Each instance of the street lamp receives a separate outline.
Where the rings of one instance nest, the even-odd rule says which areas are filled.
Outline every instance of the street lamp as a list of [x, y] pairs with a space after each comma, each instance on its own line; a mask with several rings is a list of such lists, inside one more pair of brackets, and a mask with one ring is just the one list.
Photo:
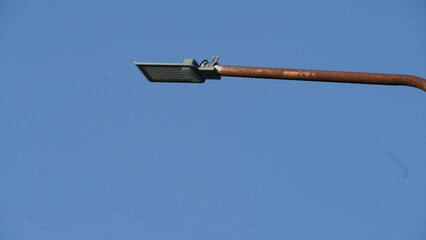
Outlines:
[[174, 82], [197, 83], [203, 83], [207, 79], [220, 79], [221, 76], [216, 68], [218, 59], [218, 57], [213, 58], [211, 62], [203, 61], [200, 66], [194, 59], [185, 59], [183, 63], [140, 63], [134, 62], [137, 66], [146, 77], [149, 81], [156, 82]]
[[256, 78], [281, 79], [315, 81], [352, 83], [369, 84], [392, 85], [403, 85], [415, 87], [420, 89], [426, 92], [426, 79], [412, 75], [392, 74], [368, 73], [334, 71], [312, 70], [277, 68], [252, 67], [236, 66], [218, 65], [218, 57], [213, 57], [211, 61], [203, 60], [200, 65], [193, 59], [185, 59], [183, 63], [141, 63], [135, 62], [136, 65], [146, 77], [149, 81], [156, 82], [175, 82], [198, 83], [203, 83], [207, 79], [221, 79], [221, 76]]

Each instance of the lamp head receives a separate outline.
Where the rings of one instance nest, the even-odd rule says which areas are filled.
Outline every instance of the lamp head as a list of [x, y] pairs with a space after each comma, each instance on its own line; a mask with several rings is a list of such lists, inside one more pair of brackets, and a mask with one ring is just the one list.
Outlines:
[[213, 58], [212, 62], [208, 62], [204, 65], [200, 65], [193, 59], [185, 59], [183, 63], [141, 63], [135, 62], [136, 65], [149, 81], [154, 82], [172, 82], [195, 83], [203, 83], [207, 79], [218, 79], [222, 78], [214, 66], [218, 64], [217, 62], [218, 56], [215, 61]]

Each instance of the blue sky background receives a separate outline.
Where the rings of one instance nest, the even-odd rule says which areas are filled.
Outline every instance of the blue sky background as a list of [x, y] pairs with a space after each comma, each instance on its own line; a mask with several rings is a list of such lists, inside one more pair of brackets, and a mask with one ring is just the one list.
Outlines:
[[132, 62], [182, 62], [184, 58], [206, 59], [218, 54], [222, 65], [236, 65], [411, 74], [426, 77], [426, 3], [422, 0], [290, 1], [33, 1], [0, 1], [0, 239], [159, 239], [233, 239], [426, 239], [426, 93], [411, 87], [360, 85], [234, 78], [223, 77], [220, 81], [210, 80], [203, 84], [157, 84], [148, 82]]

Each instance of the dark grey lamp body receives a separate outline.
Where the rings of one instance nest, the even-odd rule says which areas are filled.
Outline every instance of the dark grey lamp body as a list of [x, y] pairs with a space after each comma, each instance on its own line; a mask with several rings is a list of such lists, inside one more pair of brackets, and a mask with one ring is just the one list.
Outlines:
[[173, 82], [196, 83], [203, 83], [207, 79], [220, 79], [221, 77], [214, 65], [210, 63], [200, 66], [198, 64], [194, 59], [185, 59], [183, 63], [141, 63], [135, 62], [135, 64], [150, 82]]

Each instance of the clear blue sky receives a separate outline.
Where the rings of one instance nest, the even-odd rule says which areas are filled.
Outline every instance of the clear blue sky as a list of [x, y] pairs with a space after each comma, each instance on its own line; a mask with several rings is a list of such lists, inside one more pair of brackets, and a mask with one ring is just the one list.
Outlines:
[[145, 62], [182, 62], [184, 58], [205, 59], [218, 54], [222, 65], [236, 65], [411, 74], [426, 77], [426, 4], [424, 0], [366, 0], [340, 1], [336, 0], [262, 1], [46, 1], [0, 1], [0, 239], [10, 240], [89, 239], [211, 240], [318, 239], [426, 239], [426, 93], [411, 87], [338, 84], [222, 77], [220, 81], [210, 80], [203, 84], [157, 84], [148, 82], [134, 65], [134, 61]]

